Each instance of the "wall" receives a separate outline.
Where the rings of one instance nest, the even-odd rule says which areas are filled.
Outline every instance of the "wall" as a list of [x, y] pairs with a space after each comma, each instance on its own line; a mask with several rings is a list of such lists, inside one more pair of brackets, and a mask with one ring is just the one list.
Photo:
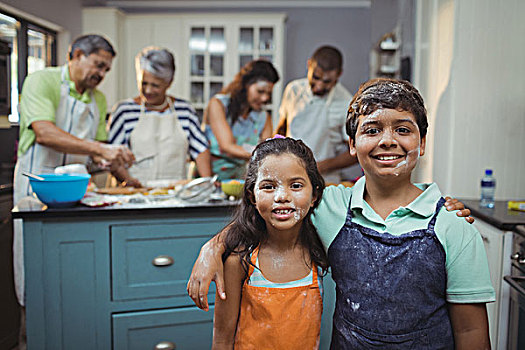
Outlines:
[[[371, 21], [370, 2], [362, 1], [352, 5], [333, 7], [322, 6], [288, 7], [277, 6], [273, 8], [252, 6], [248, 7], [200, 8], [193, 7], [177, 8], [146, 8], [147, 4], [143, 3], [145, 7], [121, 8], [127, 13], [160, 13], [164, 14], [185, 12], [190, 13], [207, 12], [227, 12], [231, 13], [240, 12], [283, 12], [287, 14], [285, 43], [286, 47], [286, 62], [285, 71], [281, 78], [285, 84], [294, 79], [306, 76], [306, 62], [316, 48], [325, 44], [334, 45], [342, 51], [344, 58], [343, 74], [340, 82], [352, 92], [356, 91], [360, 83], [368, 79], [368, 54], [371, 47], [370, 41]], [[111, 1], [112, 5], [118, 7], [120, 1]]]
[[[448, 129], [449, 118], [447, 118], [448, 112], [437, 110], [439, 105], [445, 103], [449, 95], [446, 91], [450, 78], [453, 55], [454, 33], [454, 0], [435, 0], [431, 1], [419, 1], [418, 6], [418, 15], [416, 34], [416, 46], [414, 83], [424, 97], [428, 115], [429, 127], [427, 132], [426, 155], [420, 159], [418, 167], [415, 172], [415, 180], [421, 182], [428, 182], [436, 180], [433, 176], [434, 154], [434, 141], [437, 128]], [[439, 144], [441, 154], [453, 154], [448, 142]], [[436, 171], [438, 177], [443, 173], [444, 169], [439, 166]], [[441, 180], [440, 185], [444, 186]]]
[[[107, 8], [90, 8], [83, 11], [83, 29], [84, 33], [102, 33], [109, 39], [117, 53], [116, 57], [112, 60], [112, 69], [106, 75], [103, 81], [98, 87], [105, 95], [109, 109], [118, 101], [128, 97], [117, 93], [125, 91], [125, 80], [116, 78], [124, 76], [125, 69], [126, 65], [124, 63], [125, 60], [133, 60], [133, 56], [129, 58], [126, 54], [126, 50], [124, 46], [124, 41], [125, 15], [120, 11], [116, 9]], [[95, 17], [99, 20], [95, 23], [88, 19]]]
[[340, 81], [351, 93], [355, 92], [360, 84], [368, 79], [368, 56], [371, 45], [370, 33], [371, 27], [371, 13], [370, 8], [330, 8], [326, 9], [320, 8], [307, 8], [303, 9], [297, 8], [279, 9], [287, 14], [288, 18], [286, 24], [286, 72], [284, 78], [285, 82], [306, 76], [306, 61], [317, 47], [324, 45], [332, 45], [340, 49], [343, 54], [344, 61], [343, 66], [343, 74]]
[[[392, 0], [388, 1], [372, 1], [371, 6], [371, 43], [374, 48], [374, 53], [370, 58], [370, 77], [382, 76], [377, 70], [379, 55], [377, 48], [379, 43], [385, 34], [390, 33], [395, 33], [397, 37], [396, 41], [401, 43], [400, 49], [393, 56], [400, 60], [399, 73], [395, 75], [397, 77], [413, 81], [412, 68], [414, 54], [415, 4], [415, 0]], [[401, 60], [409, 58], [410, 67], [406, 67], [406, 61], [401, 67]]]
[[66, 58], [67, 48], [71, 39], [82, 33], [82, 0], [3, 0], [0, 5], [4, 4], [26, 13], [54, 24], [62, 28], [57, 45], [58, 59], [58, 63], [62, 64], [66, 62]]
[[[430, 40], [419, 40], [420, 47], [427, 50], [425, 58], [419, 61], [420, 82], [426, 82], [424, 93], [430, 111], [435, 111], [435, 147], [431, 174], [443, 192], [466, 198], [479, 198], [479, 181], [485, 168], [493, 168], [497, 180], [496, 199], [525, 199], [525, 158], [523, 154], [525, 147], [525, 86], [525, 65], [525, 48], [522, 41], [525, 36], [525, 23], [521, 17], [525, 10], [525, 2], [518, 0], [505, 0], [505, 5], [489, 0], [446, 0], [429, 2], [420, 0], [418, 21], [435, 30], [423, 34]], [[430, 57], [436, 55], [443, 57], [437, 60]], [[419, 56], [426, 50], [419, 50]], [[442, 78], [435, 79], [436, 74]]]
[[[164, 13], [173, 12], [206, 12], [215, 11], [219, 13], [223, 11], [233, 12], [237, 11], [242, 12], [250, 11], [269, 12], [273, 11], [286, 12], [288, 16], [286, 27], [287, 60], [282, 82], [286, 83], [294, 79], [305, 76], [306, 70], [306, 61], [317, 47], [324, 44], [334, 45], [342, 51], [344, 56], [344, 64], [341, 82], [352, 92], [356, 91], [359, 84], [368, 79], [368, 54], [371, 47], [371, 2], [365, 1], [356, 1], [354, 5], [348, 5], [337, 7], [318, 6], [294, 7], [259, 8], [251, 6], [247, 7], [225, 8], [156, 8], [148, 7], [147, 2], [141, 2], [145, 8], [125, 9], [129, 13], [138, 12], [145, 13], [160, 12]], [[64, 31], [59, 39], [58, 52], [59, 65], [65, 63], [65, 57], [70, 40], [82, 33], [82, 5], [89, 5], [103, 6], [108, 1], [98, 0], [47, 0], [43, 1], [35, 0], [2, 0], [5, 4], [62, 27]], [[388, 5], [387, 3], [375, 5], [375, 10]], [[113, 1], [117, 8], [120, 1]], [[396, 11], [393, 17], [398, 16]]]

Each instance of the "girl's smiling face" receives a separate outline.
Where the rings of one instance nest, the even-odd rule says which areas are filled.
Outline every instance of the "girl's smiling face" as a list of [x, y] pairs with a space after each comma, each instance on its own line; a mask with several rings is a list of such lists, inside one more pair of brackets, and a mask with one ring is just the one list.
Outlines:
[[254, 203], [259, 213], [266, 223], [266, 226], [269, 233], [277, 231], [291, 230], [295, 230], [299, 231], [302, 221], [314, 204], [316, 198], [314, 198], [312, 185], [302, 161], [294, 155], [287, 153], [279, 155], [269, 155], [260, 162], [257, 178], [254, 189]]
[[404, 175], [409, 177], [420, 156], [424, 155], [426, 138], [420, 138], [419, 129], [413, 114], [407, 111], [391, 109], [379, 109], [369, 115], [360, 115], [355, 140], [350, 139], [350, 153], [358, 158], [359, 162], [367, 176], [400, 176]]

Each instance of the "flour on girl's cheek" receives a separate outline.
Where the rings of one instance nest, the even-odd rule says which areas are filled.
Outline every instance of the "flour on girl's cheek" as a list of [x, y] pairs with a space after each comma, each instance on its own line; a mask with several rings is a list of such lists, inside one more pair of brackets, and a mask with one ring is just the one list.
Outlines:
[[[258, 202], [260, 197], [263, 192], [260, 188], [259, 184], [261, 179], [271, 179], [275, 184], [275, 188], [273, 196], [273, 201], [272, 210], [280, 206], [281, 204], [280, 202], [287, 199], [285, 187], [282, 180], [277, 178], [272, 171], [272, 169], [270, 169], [264, 165], [264, 162], [260, 162], [262, 163], [258, 169], [257, 180], [255, 184], [254, 191], [254, 195], [256, 203]], [[301, 219], [303, 215], [303, 211], [299, 208], [297, 209], [292, 197], [288, 198], [287, 206], [294, 210], [294, 219], [297, 221]]]

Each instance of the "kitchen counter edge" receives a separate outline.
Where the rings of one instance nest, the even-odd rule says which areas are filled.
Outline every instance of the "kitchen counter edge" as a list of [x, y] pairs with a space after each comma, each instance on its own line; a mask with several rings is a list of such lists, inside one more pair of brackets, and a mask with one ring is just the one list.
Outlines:
[[196, 209], [221, 209], [226, 210], [230, 209], [233, 213], [234, 208], [239, 204], [239, 201], [225, 201], [214, 203], [199, 202], [197, 203], [186, 203], [174, 206], [154, 206], [114, 207], [110, 206], [102, 207], [87, 207], [79, 204], [73, 207], [65, 208], [50, 208], [43, 204], [35, 200], [30, 202], [20, 203], [12, 209], [12, 218], [30, 219], [68, 217], [103, 216], [128, 215], [144, 214], [153, 215], [159, 215], [175, 211], [186, 211], [190, 212]]
[[475, 200], [459, 199], [467, 208], [471, 210], [472, 216], [478, 218], [499, 229], [509, 231], [514, 230], [516, 226], [525, 224], [525, 212], [513, 210], [509, 210], [507, 206], [508, 201], [500, 201], [502, 200], [495, 201], [495, 207], [491, 209], [487, 208], [480, 208], [479, 204], [479, 200]]

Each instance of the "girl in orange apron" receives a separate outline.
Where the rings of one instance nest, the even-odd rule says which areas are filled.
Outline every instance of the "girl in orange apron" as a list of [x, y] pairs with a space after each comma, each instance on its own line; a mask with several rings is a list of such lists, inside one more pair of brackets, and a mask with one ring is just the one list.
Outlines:
[[310, 219], [310, 214], [320, 201], [324, 187], [324, 181], [317, 168], [312, 152], [302, 141], [289, 138], [274, 138], [259, 144], [253, 153], [246, 176], [243, 199], [225, 237], [225, 286], [228, 297], [225, 301], [216, 296], [213, 343], [213, 349], [318, 349], [322, 308], [322, 301], [317, 269], [327, 270], [327, 260], [324, 250]]

